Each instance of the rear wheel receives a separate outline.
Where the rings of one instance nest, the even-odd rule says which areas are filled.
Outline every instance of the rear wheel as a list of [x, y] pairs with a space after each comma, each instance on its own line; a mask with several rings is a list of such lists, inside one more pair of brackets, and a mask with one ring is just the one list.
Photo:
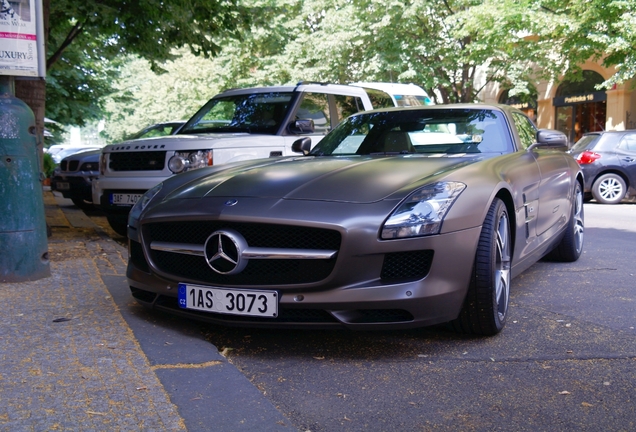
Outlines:
[[119, 215], [107, 215], [107, 220], [112, 229], [118, 234], [125, 237], [127, 236], [127, 217]]
[[496, 334], [501, 331], [505, 324], [508, 310], [511, 276], [511, 246], [510, 223], [506, 207], [502, 200], [496, 198], [491, 205], [483, 225], [478, 244], [470, 285], [459, 317], [450, 323], [454, 329], [462, 333], [487, 336]]
[[609, 173], [600, 176], [594, 183], [592, 189], [592, 193], [596, 201], [603, 204], [615, 204], [620, 203], [625, 196], [627, 190], [625, 181], [618, 175], [613, 173]]
[[545, 258], [556, 261], [567, 262], [573, 262], [579, 259], [582, 252], [584, 237], [584, 208], [583, 203], [584, 199], [580, 183], [576, 182], [575, 191], [572, 204], [572, 214], [567, 226], [566, 231], [562, 239], [555, 249], [552, 250]]

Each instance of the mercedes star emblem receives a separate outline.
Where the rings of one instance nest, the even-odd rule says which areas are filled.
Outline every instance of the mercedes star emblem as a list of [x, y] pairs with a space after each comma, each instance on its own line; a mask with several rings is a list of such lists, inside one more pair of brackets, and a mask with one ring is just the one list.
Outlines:
[[204, 253], [207, 264], [217, 273], [224, 275], [231, 275], [240, 273], [248, 263], [248, 260], [242, 257], [242, 251], [246, 250], [248, 246], [246, 240], [236, 231], [229, 229], [215, 231], [206, 240], [204, 247]]

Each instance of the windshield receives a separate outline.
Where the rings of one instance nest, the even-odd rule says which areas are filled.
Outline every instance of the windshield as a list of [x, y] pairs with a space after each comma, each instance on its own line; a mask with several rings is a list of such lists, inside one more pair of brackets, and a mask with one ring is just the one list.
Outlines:
[[463, 108], [435, 109], [423, 109], [394, 110], [373, 112], [356, 115], [347, 119], [330, 133], [310, 152], [314, 155], [357, 155], [380, 154], [409, 154], [422, 153], [426, 154], [495, 153], [513, 152], [513, 145], [502, 113], [487, 109], [467, 109]]
[[178, 134], [218, 133], [227, 132], [235, 132], [256, 133], [272, 135], [276, 134], [284, 119], [293, 94], [292, 92], [271, 92], [231, 96], [212, 99], [193, 116]]
[[585, 135], [571, 147], [571, 152], [583, 151], [582, 150], [592, 147], [592, 144], [596, 142], [600, 138], [600, 134], [591, 134], [589, 135]]

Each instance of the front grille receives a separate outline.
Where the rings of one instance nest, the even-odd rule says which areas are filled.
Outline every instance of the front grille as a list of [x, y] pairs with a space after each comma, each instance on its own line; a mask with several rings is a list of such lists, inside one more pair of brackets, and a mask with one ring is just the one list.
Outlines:
[[392, 280], [418, 280], [424, 278], [430, 270], [434, 253], [432, 250], [422, 250], [418, 251], [414, 251], [390, 253], [386, 254], [384, 260], [381, 275], [381, 279], [385, 281]]
[[63, 159], [60, 164], [60, 167], [61, 171], [67, 171], [67, 169], [68, 161]]
[[132, 152], [110, 153], [109, 160], [109, 168], [113, 171], [140, 171], [163, 170], [165, 166], [166, 152], [164, 151], [148, 151], [146, 152]]
[[130, 259], [133, 265], [143, 271], [149, 272], [149, 267], [147, 262], [143, 253], [142, 247], [140, 243], [132, 240], [130, 240], [129, 243]]
[[78, 170], [79, 162], [78, 160], [71, 160], [69, 163], [69, 165], [68, 170], [72, 172], [76, 171]]
[[199, 244], [203, 245], [209, 236], [215, 231], [222, 229], [232, 229], [238, 231], [246, 240], [250, 247], [261, 247], [305, 249], [339, 250], [341, 238], [340, 233], [336, 231], [325, 229], [284, 225], [264, 224], [235, 223], [224, 221], [188, 221], [186, 222], [171, 222], [147, 224], [143, 226], [144, 232], [144, 237], [150, 241], [157, 241], [178, 243]]
[[[322, 260], [284, 259], [260, 260], [251, 260], [241, 273], [233, 275], [224, 275], [214, 272], [208, 265], [203, 257], [153, 250], [149, 253], [158, 270], [173, 275], [175, 279], [200, 281], [204, 283], [233, 286], [250, 285], [281, 285], [311, 283], [325, 279], [333, 270], [336, 259]], [[233, 229], [240, 233], [251, 247], [327, 250], [339, 250], [341, 237], [337, 231], [325, 229], [281, 225], [234, 223], [219, 221], [208, 221], [204, 222], [174, 222], [148, 224], [143, 227], [144, 239], [149, 243], [155, 241], [203, 245], [209, 236], [215, 231], [221, 229]]]

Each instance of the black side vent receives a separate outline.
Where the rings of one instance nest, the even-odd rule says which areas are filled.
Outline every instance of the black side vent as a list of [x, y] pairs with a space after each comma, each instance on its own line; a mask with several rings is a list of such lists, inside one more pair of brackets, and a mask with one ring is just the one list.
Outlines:
[[390, 280], [418, 280], [423, 278], [429, 273], [433, 258], [434, 252], [431, 250], [420, 250], [422, 251], [399, 252], [386, 254], [385, 257], [381, 274], [381, 279], [385, 281]]

